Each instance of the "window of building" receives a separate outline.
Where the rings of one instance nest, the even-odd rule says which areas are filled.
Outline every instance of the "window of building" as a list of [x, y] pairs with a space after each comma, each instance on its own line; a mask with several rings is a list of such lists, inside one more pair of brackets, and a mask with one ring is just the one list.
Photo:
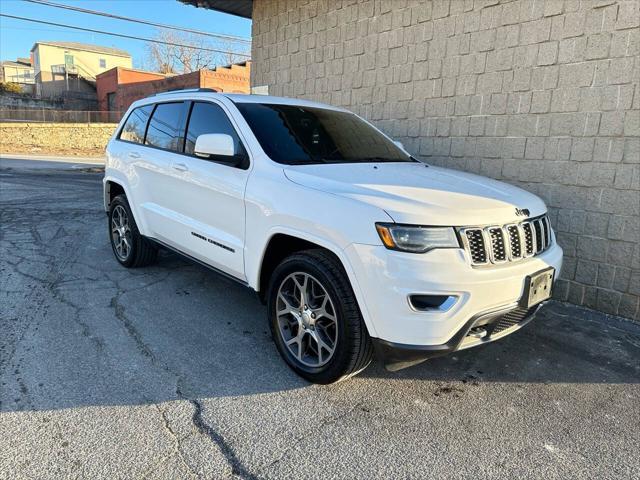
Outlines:
[[220, 133], [229, 135], [233, 138], [236, 156], [243, 157], [247, 156], [241, 141], [225, 112], [217, 105], [205, 102], [194, 102], [190, 117], [188, 124], [185, 146], [185, 153], [193, 155], [196, 140], [199, 135], [211, 133]]
[[107, 108], [110, 112], [115, 110], [115, 102], [116, 96], [115, 92], [110, 92], [108, 93], [107, 94]]
[[99, 67], [103, 69], [107, 67], [106, 60], [107, 59], [102, 59], [99, 59]]
[[175, 151], [181, 151], [184, 135], [184, 114], [185, 106], [184, 102], [175, 102], [171, 103], [158, 104], [152, 115], [146, 135], [145, 144], [158, 148]]
[[145, 132], [148, 120], [152, 110], [153, 110], [153, 105], [149, 105], [137, 108], [132, 111], [124, 125], [119, 138], [126, 141], [143, 144], [144, 140]]

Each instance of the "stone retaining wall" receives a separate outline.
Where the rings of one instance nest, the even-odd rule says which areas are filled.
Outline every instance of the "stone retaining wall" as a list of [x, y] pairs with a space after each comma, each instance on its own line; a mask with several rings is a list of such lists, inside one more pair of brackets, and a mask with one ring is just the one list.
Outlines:
[[29, 152], [45, 154], [72, 154], [81, 155], [92, 154], [99, 155], [103, 154], [107, 143], [117, 125], [113, 124], [50, 123], [18, 123], [0, 122], [0, 153], [20, 153]]

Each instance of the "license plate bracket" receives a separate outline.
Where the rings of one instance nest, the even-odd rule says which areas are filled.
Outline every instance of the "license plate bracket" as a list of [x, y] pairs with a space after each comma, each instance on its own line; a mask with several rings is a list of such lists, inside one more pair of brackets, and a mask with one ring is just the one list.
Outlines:
[[524, 292], [519, 304], [526, 308], [530, 308], [542, 302], [551, 298], [555, 271], [553, 266], [526, 277], [524, 287]]

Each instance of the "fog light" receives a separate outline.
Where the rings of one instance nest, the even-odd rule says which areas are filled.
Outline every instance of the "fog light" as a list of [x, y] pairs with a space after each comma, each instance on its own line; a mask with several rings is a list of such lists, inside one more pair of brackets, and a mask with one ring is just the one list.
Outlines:
[[455, 302], [457, 297], [448, 295], [416, 295], [409, 295], [409, 303], [414, 310], [421, 311], [434, 311], [432, 310], [447, 311]]

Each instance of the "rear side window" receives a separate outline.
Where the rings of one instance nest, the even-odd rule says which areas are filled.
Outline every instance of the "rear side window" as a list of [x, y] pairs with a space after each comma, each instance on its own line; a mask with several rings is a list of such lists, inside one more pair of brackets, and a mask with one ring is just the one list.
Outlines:
[[119, 137], [122, 140], [142, 144], [144, 141], [145, 132], [148, 120], [152, 110], [153, 110], [153, 105], [148, 105], [134, 109], [131, 113], [125, 123]]
[[235, 151], [237, 155], [246, 156], [246, 152], [235, 130], [225, 112], [217, 105], [205, 102], [194, 102], [188, 125], [185, 146], [185, 153], [190, 155], [194, 154], [195, 143], [198, 136], [203, 134], [218, 133], [229, 135], [234, 139]]
[[182, 148], [184, 124], [184, 114], [185, 106], [184, 102], [178, 102], [174, 103], [168, 103], [158, 104], [152, 115], [146, 135], [145, 144], [154, 147], [174, 151], [181, 151]]

